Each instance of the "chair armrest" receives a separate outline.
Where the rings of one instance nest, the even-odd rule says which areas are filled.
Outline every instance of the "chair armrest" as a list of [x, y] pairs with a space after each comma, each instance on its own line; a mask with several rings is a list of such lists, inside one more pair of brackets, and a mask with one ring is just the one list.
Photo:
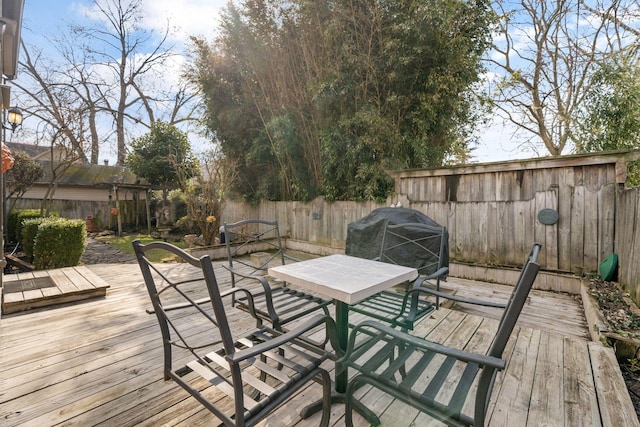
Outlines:
[[[255, 319], [259, 320], [259, 317], [255, 308], [254, 297], [252, 293], [248, 290], [241, 287], [235, 287], [220, 293], [220, 296], [223, 298], [230, 295], [234, 295], [237, 293], [243, 293], [247, 297], [248, 303], [249, 312]], [[270, 311], [269, 316], [273, 322], [273, 317]]]
[[445, 266], [438, 269], [438, 270], [431, 274], [422, 278], [424, 282], [424, 280], [429, 280], [433, 279], [446, 277], [449, 273], [449, 267]]
[[231, 273], [231, 274], [240, 276], [244, 278], [254, 279], [254, 278], [258, 277], [250, 274], [243, 273], [237, 269], [231, 267], [223, 264], [222, 267], [224, 268]]
[[[256, 319], [257, 317], [255, 310], [255, 306], [253, 302], [253, 294], [248, 290], [240, 287], [236, 287], [221, 293], [221, 297], [225, 297], [237, 293], [244, 293], [249, 301], [249, 311]], [[166, 312], [181, 309], [192, 307], [195, 305], [202, 305], [208, 303], [211, 301], [210, 297], [199, 299], [192, 302], [188, 302], [177, 304], [167, 306], [163, 307], [163, 311]], [[151, 309], [148, 309], [145, 311], [149, 314], [155, 314], [155, 310]]]
[[[254, 297], [253, 293], [249, 290], [241, 287], [235, 287], [219, 293], [221, 298], [240, 293], [244, 294], [247, 298], [248, 302], [248, 311], [255, 319], [260, 320], [260, 318], [257, 313], [254, 302]], [[278, 317], [275, 313], [275, 308], [274, 310], [270, 297], [266, 302], [269, 317], [274, 325], [278, 321]], [[194, 302], [199, 305], [210, 301], [210, 298], [203, 298], [203, 299], [195, 301]], [[265, 279], [254, 277], [261, 282]], [[190, 306], [193, 304], [180, 304], [183, 306]], [[173, 305], [170, 309], [174, 309]]]
[[[399, 311], [396, 316], [391, 319], [394, 322], [405, 316], [410, 323], [413, 323], [418, 315], [418, 302], [417, 298], [418, 296], [417, 292], [413, 294], [410, 289], [405, 294]], [[422, 287], [425, 281], [434, 279], [438, 279], [438, 284], [440, 279], [447, 276], [449, 272], [449, 268], [445, 266], [440, 268], [435, 272], [427, 276], [420, 276], [414, 282], [412, 286], [415, 289], [432, 289]], [[439, 295], [448, 296], [437, 291], [433, 291], [433, 295]]]
[[269, 340], [246, 349], [235, 352], [226, 356], [229, 361], [237, 363], [256, 356], [267, 351], [281, 346], [301, 337], [304, 333], [324, 323], [325, 327], [333, 348], [338, 353], [338, 357], [342, 356], [340, 348], [337, 342], [336, 328], [334, 320], [329, 316], [319, 314], [314, 316], [297, 327], [279, 335]]
[[[188, 303], [183, 303], [171, 305], [163, 307], [163, 311], [167, 312], [179, 309], [181, 309], [193, 306], [193, 305], [194, 304], [186, 302]], [[207, 303], [211, 301], [209, 297], [204, 298], [193, 301], [197, 305], [201, 305]], [[154, 314], [156, 310], [150, 309], [146, 309], [147, 314]]]
[[[244, 278], [258, 281], [262, 286], [268, 313], [269, 317], [273, 324], [279, 324], [279, 318], [273, 305], [272, 294], [271, 288], [268, 282], [264, 277], [260, 276], [246, 275], [248, 274], [241, 273], [228, 266], [222, 266], [233, 274], [236, 274]], [[250, 291], [246, 290], [245, 291], [250, 293], [253, 298], [253, 295]], [[241, 286], [235, 289], [243, 289]], [[224, 293], [227, 294], [228, 291]]]
[[[462, 350], [449, 347], [423, 339], [395, 329], [383, 324], [371, 320], [367, 320], [355, 326], [350, 334], [346, 354], [335, 363], [343, 363], [347, 364], [351, 353], [355, 348], [356, 336], [362, 329], [367, 328], [373, 329], [380, 332], [384, 335], [392, 338], [401, 343], [412, 345], [423, 350], [436, 353], [455, 358], [455, 359], [469, 363], [475, 363], [481, 366], [485, 366], [501, 370], [505, 368], [506, 362], [502, 359], [490, 356], [472, 353]], [[370, 336], [370, 333], [361, 332]]]
[[436, 296], [457, 302], [496, 308], [506, 308], [506, 303], [502, 303], [490, 301], [466, 298], [442, 292], [429, 288], [419, 286], [421, 287], [415, 287], [408, 292], [408, 294], [415, 293], [424, 293]]
[[283, 253], [283, 257], [287, 259], [295, 262], [299, 262], [303, 260], [289, 255], [285, 253]]

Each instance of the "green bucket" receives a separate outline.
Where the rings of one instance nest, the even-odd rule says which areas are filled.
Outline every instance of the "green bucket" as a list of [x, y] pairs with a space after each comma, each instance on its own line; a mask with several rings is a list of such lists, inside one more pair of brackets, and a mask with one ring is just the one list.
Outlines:
[[600, 263], [599, 267], [599, 271], [601, 279], [605, 281], [610, 281], [614, 279], [618, 265], [618, 258], [617, 254], [613, 253]]

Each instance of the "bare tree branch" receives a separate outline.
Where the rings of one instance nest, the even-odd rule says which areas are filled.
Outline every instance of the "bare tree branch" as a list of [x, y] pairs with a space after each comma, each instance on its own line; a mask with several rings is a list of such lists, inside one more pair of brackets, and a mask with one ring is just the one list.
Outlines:
[[491, 96], [503, 118], [526, 132], [531, 142], [541, 141], [550, 154], [561, 155], [574, 136], [572, 117], [585, 96], [590, 76], [601, 57], [608, 54], [610, 48], [602, 48], [603, 35], [609, 34], [612, 30], [603, 14], [594, 14], [579, 0], [522, 0], [516, 4], [495, 2], [496, 12], [502, 17], [493, 51], [487, 60], [500, 75], [498, 82], [491, 90]]

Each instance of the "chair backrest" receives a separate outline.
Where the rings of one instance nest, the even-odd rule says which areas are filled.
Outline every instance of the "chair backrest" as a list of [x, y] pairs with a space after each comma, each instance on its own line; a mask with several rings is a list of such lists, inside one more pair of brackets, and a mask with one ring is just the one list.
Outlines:
[[[265, 273], [271, 263], [285, 264], [285, 257], [278, 222], [255, 219], [249, 219], [223, 225], [229, 265], [232, 269], [236, 268], [247, 269], [246, 274]], [[253, 253], [264, 253], [264, 256], [246, 257]]]
[[540, 268], [537, 259], [542, 246], [538, 243], [534, 243], [528, 255], [502, 315], [497, 333], [488, 354], [497, 357], [502, 357], [502, 353], [520, 315], [536, 277]]
[[379, 257], [379, 261], [416, 268], [421, 275], [427, 276], [448, 265], [448, 257], [444, 255], [448, 236], [446, 227], [421, 223], [409, 223], [393, 224], [386, 222]]
[[[497, 332], [489, 349], [487, 355], [499, 358], [502, 358], [503, 352], [520, 315], [536, 277], [540, 268], [537, 260], [541, 247], [540, 243], [534, 243], [522, 269], [505, 309], [502, 315]], [[474, 420], [484, 420], [485, 418], [496, 374], [495, 370], [483, 369], [479, 378], [474, 411]]]
[[[134, 241], [133, 246], [163, 337], [165, 347], [174, 341], [195, 355], [195, 349], [202, 347], [201, 336], [196, 343], [190, 341], [190, 326], [181, 322], [176, 322], [168, 312], [175, 311], [180, 311], [179, 317], [183, 318], [189, 314], [200, 314], [205, 321], [211, 322], [212, 335], [221, 337], [226, 349], [232, 352], [234, 340], [228, 322], [210, 257], [206, 255], [198, 259], [171, 244], [164, 242], [154, 242], [144, 245], [139, 241]], [[187, 272], [184, 268], [179, 269], [179, 274], [171, 269], [167, 271], [160, 270], [157, 265], [151, 262], [146, 255], [151, 251], [165, 251], [175, 256], [182, 262], [195, 267]], [[219, 334], [212, 332], [219, 329]]]

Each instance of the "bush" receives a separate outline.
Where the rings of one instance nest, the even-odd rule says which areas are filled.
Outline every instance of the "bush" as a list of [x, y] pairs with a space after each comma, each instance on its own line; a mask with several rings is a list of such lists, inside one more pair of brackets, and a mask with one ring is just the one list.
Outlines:
[[[10, 212], [7, 217], [7, 242], [19, 242], [23, 237], [23, 222], [28, 219], [41, 218], [40, 211], [39, 209], [15, 209]], [[54, 211], [49, 214], [49, 217], [57, 217], [60, 215]]]
[[23, 246], [23, 251], [26, 257], [31, 261], [33, 261], [34, 253], [34, 244], [38, 231], [38, 229], [41, 223], [46, 220], [50, 220], [47, 218], [38, 217], [34, 218], [26, 219], [21, 222], [21, 242]]
[[175, 233], [184, 234], [198, 234], [199, 231], [194, 221], [188, 216], [183, 216], [175, 222], [174, 226], [173, 226], [171, 231]]
[[8, 242], [16, 242], [20, 240], [22, 236], [22, 222], [26, 219], [39, 218], [41, 217], [39, 209], [16, 209], [18, 210], [13, 210], [8, 214], [7, 221], [7, 238]]
[[626, 187], [630, 188], [635, 187], [640, 187], [640, 159], [635, 161], [627, 163], [627, 172]]
[[174, 218], [181, 218], [188, 215], [188, 206], [185, 200], [184, 194], [180, 191], [176, 190], [177, 191], [172, 191], [170, 195], [169, 194], [171, 204], [173, 208], [173, 214]]
[[34, 265], [37, 270], [59, 268], [78, 265], [86, 244], [86, 224], [84, 220], [57, 219], [47, 218], [42, 221], [37, 228], [37, 233], [34, 242], [33, 253]]

